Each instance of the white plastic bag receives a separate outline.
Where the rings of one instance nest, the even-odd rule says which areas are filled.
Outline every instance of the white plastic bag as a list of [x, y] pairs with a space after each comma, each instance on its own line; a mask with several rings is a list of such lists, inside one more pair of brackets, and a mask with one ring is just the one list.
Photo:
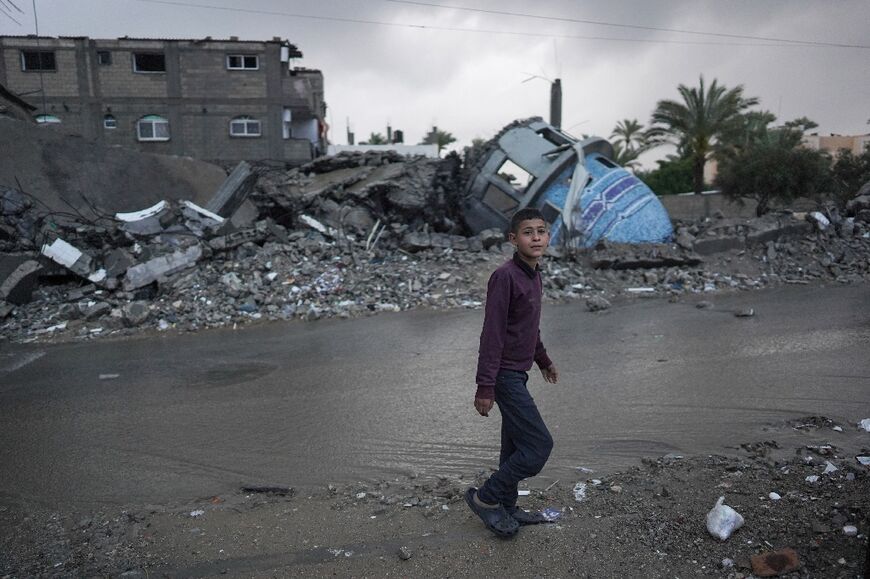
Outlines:
[[708, 532], [715, 537], [723, 541], [727, 540], [733, 532], [741, 527], [744, 523], [744, 518], [731, 507], [724, 504], [724, 496], [718, 498], [718, 500], [713, 508], [708, 513], [706, 517], [706, 523]]

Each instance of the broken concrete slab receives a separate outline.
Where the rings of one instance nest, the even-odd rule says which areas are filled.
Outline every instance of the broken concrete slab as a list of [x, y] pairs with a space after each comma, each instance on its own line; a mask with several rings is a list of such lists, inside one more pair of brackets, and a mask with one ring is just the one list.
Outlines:
[[591, 264], [596, 269], [626, 270], [631, 269], [648, 269], [666, 267], [691, 267], [701, 263], [701, 258], [694, 253], [680, 250], [669, 244], [645, 244], [641, 245], [629, 244], [607, 244], [602, 248], [596, 248], [591, 255]]
[[743, 249], [745, 246], [745, 241], [743, 237], [733, 236], [727, 236], [725, 237], [716, 237], [712, 238], [698, 239], [694, 242], [693, 247], [695, 252], [700, 255], [710, 255], [736, 249]]
[[252, 242], [257, 243], [265, 240], [268, 235], [268, 231], [264, 228], [258, 228], [254, 228], [248, 229], [213, 238], [208, 241], [209, 247], [216, 251], [223, 251], [237, 247], [245, 243]]
[[164, 228], [161, 218], [169, 212], [169, 204], [164, 200], [150, 207], [135, 212], [119, 213], [115, 213], [115, 218], [122, 222], [120, 229], [133, 235], [148, 236], [159, 234]]
[[203, 255], [202, 247], [198, 244], [182, 250], [175, 251], [171, 254], [158, 257], [132, 267], [127, 270], [123, 283], [124, 290], [129, 291], [140, 288], [182, 270], [193, 266]]
[[70, 271], [95, 283], [99, 283], [106, 279], [106, 273], [105, 269], [93, 270], [93, 257], [83, 252], [60, 238], [57, 238], [51, 245], [45, 244], [42, 247], [41, 253], [55, 262], [65, 267]]
[[429, 234], [425, 232], [407, 232], [403, 238], [401, 244], [403, 250], [413, 253], [431, 248], [431, 243]]
[[136, 261], [132, 254], [127, 250], [123, 248], [117, 248], [110, 251], [103, 256], [103, 264], [106, 271], [106, 276], [110, 278], [117, 278], [124, 274], [128, 268], [134, 265]]
[[257, 176], [247, 162], [242, 161], [235, 168], [205, 206], [207, 210], [225, 218], [230, 218], [246, 199], [252, 190], [257, 180]]
[[17, 305], [22, 305], [31, 302], [33, 290], [37, 287], [38, 275], [43, 267], [37, 262], [33, 260], [28, 260], [21, 263], [10, 273], [6, 277], [0, 284], [0, 301], [4, 301]]

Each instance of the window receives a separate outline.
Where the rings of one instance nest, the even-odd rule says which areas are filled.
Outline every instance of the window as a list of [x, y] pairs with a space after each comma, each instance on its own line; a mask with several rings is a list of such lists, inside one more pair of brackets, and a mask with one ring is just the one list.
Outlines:
[[134, 72], [145, 73], [162, 73], [166, 71], [165, 62], [165, 55], [162, 53], [134, 53], [133, 60]]
[[520, 194], [524, 194], [529, 185], [533, 180], [533, 176], [528, 172], [512, 161], [506, 160], [500, 167], [497, 172], [498, 176], [510, 183], [513, 188]]
[[55, 115], [43, 114], [34, 116], [34, 118], [38, 124], [61, 124], [61, 119]]
[[149, 115], [140, 119], [137, 123], [137, 139], [140, 141], [168, 141], [170, 137], [169, 124], [168, 120], [158, 115]]
[[232, 70], [255, 70], [259, 69], [259, 63], [258, 56], [254, 55], [227, 55], [227, 69]]
[[103, 125], [105, 129], [117, 129], [117, 122], [114, 116], [110, 114], [105, 114], [103, 121]]
[[109, 51], [97, 51], [98, 63], [101, 65], [112, 65], [112, 53]]
[[23, 71], [56, 71], [56, 66], [55, 53], [52, 51], [21, 51], [21, 65]]
[[257, 137], [261, 136], [261, 124], [259, 120], [246, 116], [242, 116], [232, 119], [230, 122], [230, 136], [235, 137]]

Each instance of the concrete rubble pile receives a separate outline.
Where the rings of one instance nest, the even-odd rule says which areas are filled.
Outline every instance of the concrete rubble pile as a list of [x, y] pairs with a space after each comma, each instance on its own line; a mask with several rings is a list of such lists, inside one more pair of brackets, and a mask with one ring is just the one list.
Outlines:
[[[162, 202], [139, 211], [107, 215], [90, 206], [91, 218], [73, 211], [63, 215], [40, 210], [39, 202], [16, 190], [0, 190], [0, 338], [10, 340], [86, 339], [108, 335], [127, 335], [147, 329], [192, 331], [264, 320], [346, 317], [417, 308], [479, 308], [484, 300], [486, 276], [512, 252], [501, 231], [490, 229], [470, 237], [463, 234], [462, 216], [453, 213], [461, 166], [457, 156], [442, 160], [401, 157], [392, 153], [365, 153], [324, 158], [297, 169], [283, 170], [239, 164], [205, 208], [188, 201]], [[723, 290], [744, 290], [782, 283], [808, 283], [816, 279], [846, 283], [870, 279], [870, 195], [862, 191], [841, 215], [833, 209], [805, 214], [783, 213], [747, 221], [719, 218], [674, 223], [675, 242], [656, 244], [615, 244], [603, 241], [590, 248], [551, 248], [545, 267], [545, 292], [550, 301], [578, 300], [592, 311], [608, 309], [613, 298], [680, 295]]]

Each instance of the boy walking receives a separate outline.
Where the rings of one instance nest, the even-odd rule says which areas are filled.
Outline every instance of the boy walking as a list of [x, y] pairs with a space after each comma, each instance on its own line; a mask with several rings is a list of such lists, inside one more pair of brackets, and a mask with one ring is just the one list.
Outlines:
[[546, 463], [553, 445], [552, 438], [526, 386], [529, 370], [535, 361], [547, 382], [556, 384], [559, 374], [541, 342], [539, 328], [543, 289], [538, 263], [549, 244], [549, 228], [538, 209], [524, 208], [515, 213], [510, 224], [509, 241], [517, 248], [513, 258], [494, 271], [488, 283], [483, 330], [481, 334], [474, 405], [479, 415], [486, 416], [496, 402], [502, 415], [500, 467], [480, 489], [469, 488], [465, 496], [467, 504], [495, 534], [506, 537], [516, 534], [520, 525], [545, 522], [541, 513], [529, 513], [517, 508], [517, 485], [521, 480], [537, 475]]

